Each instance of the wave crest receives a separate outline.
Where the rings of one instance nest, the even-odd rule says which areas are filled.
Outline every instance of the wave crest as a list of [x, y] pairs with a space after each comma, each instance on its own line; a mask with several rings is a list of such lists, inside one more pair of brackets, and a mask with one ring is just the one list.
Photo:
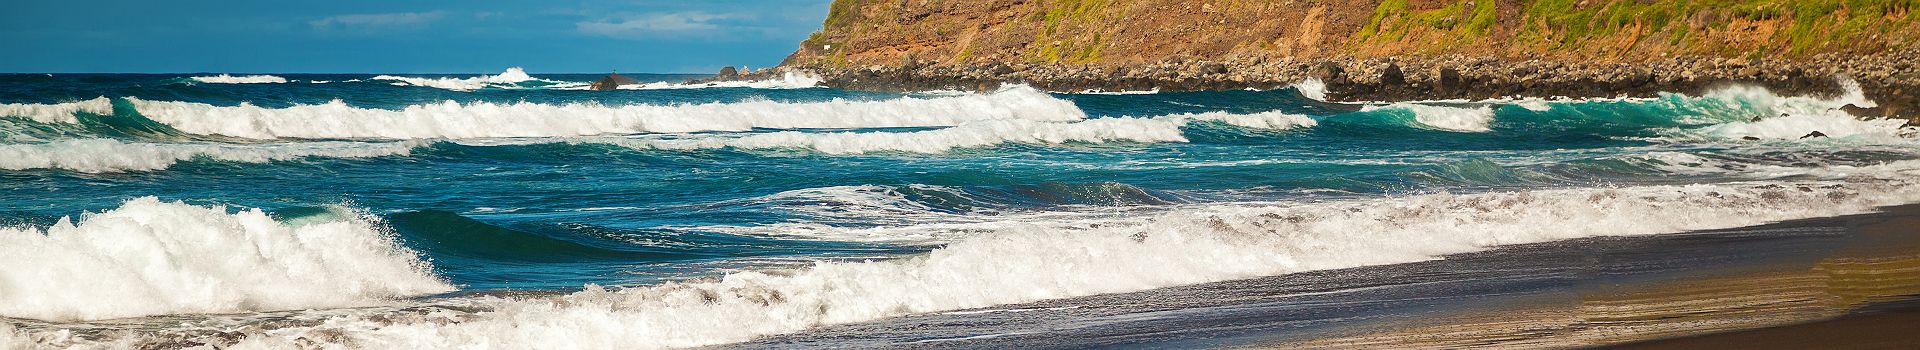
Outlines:
[[340, 334], [348, 342], [415, 348], [462, 346], [520, 347], [535, 344], [566, 344], [589, 347], [685, 347], [728, 343], [818, 326], [905, 315], [1318, 270], [1421, 261], [1498, 246], [1604, 235], [1630, 235], [1745, 226], [1779, 220], [1867, 212], [1877, 206], [1920, 200], [1920, 189], [1906, 183], [1865, 182], [1861, 183], [1763, 183], [1559, 190], [1463, 195], [1446, 194], [1290, 205], [1217, 205], [1193, 207], [1150, 216], [1107, 220], [1099, 224], [1066, 225], [1013, 221], [994, 224], [988, 230], [920, 256], [877, 262], [823, 262], [799, 271], [731, 273], [720, 279], [628, 288], [599, 288], [548, 299], [480, 298], [462, 303], [487, 310], [445, 322], [393, 322], [378, 316], [334, 320], [322, 326], [258, 335], [247, 341], [274, 342], [313, 332]]
[[815, 88], [820, 87], [821, 78], [807, 73], [788, 71], [775, 78], [761, 80], [719, 81], [693, 84], [664, 82], [659, 82], [619, 86], [618, 89], [629, 90], [691, 89], [710, 88], [742, 88], [765, 89], [792, 89]]
[[276, 83], [285, 83], [289, 80], [282, 77], [270, 75], [261, 75], [235, 76], [227, 74], [221, 74], [216, 76], [197, 76], [189, 78], [203, 83], [232, 84], [253, 84]]
[[111, 100], [105, 97], [99, 97], [94, 99], [81, 101], [51, 104], [36, 104], [18, 103], [0, 104], [0, 116], [24, 117], [40, 123], [77, 123], [78, 121], [73, 114], [82, 112], [100, 115], [113, 115], [113, 108]]
[[548, 85], [557, 85], [569, 87], [576, 86], [586, 86], [582, 83], [548, 80], [531, 77], [520, 67], [512, 67], [496, 75], [484, 75], [468, 78], [452, 78], [448, 77], [432, 78], [385, 75], [378, 75], [368, 80], [392, 81], [392, 85], [429, 87], [457, 91], [469, 91], [487, 88], [521, 88], [520, 84], [530, 82], [539, 82]]
[[66, 219], [46, 228], [0, 228], [0, 281], [14, 281], [0, 285], [0, 316], [57, 321], [87, 320], [183, 313], [215, 313], [383, 305], [397, 298], [450, 291], [454, 288], [427, 272], [425, 264], [365, 219], [352, 218], [296, 225], [280, 222], [256, 209], [231, 213], [223, 206], [204, 207], [146, 197], [128, 201], [116, 209], [82, 216], [77, 225]]
[[1092, 119], [1068, 123], [1013, 119], [972, 122], [944, 129], [907, 132], [864, 132], [810, 133], [790, 131], [758, 134], [740, 137], [707, 137], [687, 139], [621, 139], [608, 142], [632, 148], [681, 150], [731, 148], [738, 149], [764, 149], [803, 148], [829, 154], [861, 154], [879, 152], [897, 152], [943, 154], [958, 149], [985, 147], [1012, 143], [1042, 145], [1057, 145], [1075, 142], [1099, 144], [1110, 142], [1188, 142], [1181, 128], [1194, 121], [1214, 121], [1247, 128], [1282, 130], [1315, 125], [1315, 121], [1304, 116], [1273, 112], [1250, 114], [1212, 113], [1172, 115], [1148, 118], [1124, 117]]
[[1418, 126], [1424, 126], [1446, 131], [1467, 132], [1486, 132], [1491, 131], [1490, 125], [1494, 117], [1494, 110], [1490, 107], [1485, 106], [1469, 108], [1427, 105], [1414, 103], [1397, 103], [1383, 106], [1366, 106], [1361, 109], [1362, 112], [1394, 112], [1411, 114]]
[[708, 131], [745, 131], [754, 129], [869, 128], [949, 126], [977, 120], [1022, 119], [1041, 121], [1068, 121], [1084, 119], [1086, 115], [1073, 104], [1031, 89], [1016, 89], [987, 94], [922, 99], [912, 97], [875, 101], [778, 102], [761, 100], [730, 103], [608, 106], [595, 104], [567, 104], [455, 102], [409, 106], [401, 111], [352, 107], [342, 101], [275, 109], [245, 104], [227, 107], [187, 102], [151, 101], [129, 98], [139, 114], [187, 133], [261, 139], [288, 138], [450, 138], [579, 136], [636, 133], [678, 133]]
[[348, 158], [363, 158], [409, 155], [414, 148], [421, 146], [422, 142], [388, 142], [384, 143], [328, 142], [265, 144], [131, 143], [109, 139], [73, 139], [44, 143], [22, 144], [0, 144], [0, 169], [9, 170], [44, 169], [61, 169], [89, 173], [164, 170], [177, 162], [198, 159], [252, 163], [293, 160], [310, 157]]

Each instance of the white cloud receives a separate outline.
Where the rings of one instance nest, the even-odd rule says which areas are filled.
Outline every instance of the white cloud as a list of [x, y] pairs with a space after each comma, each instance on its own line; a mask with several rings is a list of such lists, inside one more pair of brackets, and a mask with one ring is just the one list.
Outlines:
[[693, 36], [708, 36], [745, 31], [765, 31], [763, 28], [740, 23], [755, 18], [749, 15], [725, 13], [720, 14], [697, 12], [659, 13], [651, 13], [627, 16], [623, 18], [576, 22], [576, 27], [581, 33], [619, 38], [678, 37]]
[[331, 28], [336, 26], [345, 27], [362, 27], [385, 26], [414, 25], [424, 24], [438, 20], [445, 16], [444, 11], [424, 12], [358, 14], [334, 16], [308, 22], [313, 27], [319, 29]]

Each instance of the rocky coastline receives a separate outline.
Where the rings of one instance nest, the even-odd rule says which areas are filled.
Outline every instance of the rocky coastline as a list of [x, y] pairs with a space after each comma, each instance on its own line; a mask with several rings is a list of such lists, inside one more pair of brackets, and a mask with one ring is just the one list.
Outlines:
[[758, 79], [791, 69], [817, 75], [825, 87], [877, 91], [917, 91], [940, 90], [991, 91], [1005, 84], [1026, 84], [1043, 90], [1067, 92], [1100, 91], [1196, 91], [1280, 88], [1311, 78], [1324, 82], [1329, 101], [1393, 101], [1519, 97], [1651, 97], [1663, 92], [1694, 94], [1730, 84], [1760, 85], [1782, 95], [1836, 96], [1843, 93], [1842, 80], [1857, 81], [1865, 96], [1878, 104], [1872, 108], [1850, 108], [1849, 112], [1862, 117], [1893, 117], [1911, 119], [1920, 114], [1920, 48], [1865, 54], [1822, 54], [1798, 60], [1742, 59], [1688, 56], [1634, 63], [1595, 63], [1454, 56], [1426, 57], [1213, 60], [1177, 57], [1153, 64], [1112, 66], [1005, 63], [953, 64], [926, 62], [846, 67], [790, 65], [755, 72], [723, 75], [716, 79]]

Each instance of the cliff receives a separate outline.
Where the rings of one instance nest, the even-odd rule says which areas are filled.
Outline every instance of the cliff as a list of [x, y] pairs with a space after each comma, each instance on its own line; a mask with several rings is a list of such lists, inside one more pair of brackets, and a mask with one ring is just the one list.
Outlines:
[[1139, 89], [1190, 90], [1278, 87], [1310, 76], [1327, 80], [1335, 98], [1386, 99], [1530, 95], [1606, 96], [1694, 90], [1729, 81], [1754, 82], [1778, 88], [1825, 94], [1835, 89], [1834, 75], [1858, 79], [1874, 98], [1920, 103], [1916, 59], [1920, 59], [1920, 0], [1397, 0], [1375, 1], [1303, 0], [1260, 1], [1252, 0], [835, 0], [823, 27], [783, 62], [783, 68], [815, 71], [831, 86], [887, 90], [944, 88], [983, 89], [1005, 82], [1021, 82], [1059, 91]]
[[1466, 55], [1486, 57], [1637, 61], [1688, 55], [1746, 58], [1802, 58], [1818, 52], [1867, 53], [1915, 46], [1920, 33], [1912, 11], [1920, 8], [1920, 0], [1706, 0], [1684, 1], [1607, 0], [1454, 0], [1322, 1], [1014, 0], [964, 1], [929, 0], [835, 0], [823, 29], [808, 39], [787, 62], [835, 66], [897, 64], [909, 59], [943, 64], [1008, 62], [1103, 65], [1156, 63], [1172, 57], [1231, 59]]

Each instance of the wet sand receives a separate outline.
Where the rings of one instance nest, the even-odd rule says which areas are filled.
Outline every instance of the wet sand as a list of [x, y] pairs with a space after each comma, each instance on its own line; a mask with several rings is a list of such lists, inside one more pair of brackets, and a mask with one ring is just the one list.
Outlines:
[[1634, 350], [1730, 348], [1746, 349], [1920, 349], [1920, 309], [1903, 309], [1844, 316], [1836, 319], [1800, 324], [1631, 343], [1605, 347], [1609, 349]]
[[1744, 228], [1634, 237], [1603, 237], [1507, 247], [1427, 262], [1315, 272], [914, 316], [828, 327], [731, 346], [736, 347], [1023, 348], [1578, 348], [1616, 346], [1639, 348], [1920, 348], [1920, 303], [1912, 300], [1920, 291], [1920, 205], [1908, 205], [1869, 214], [1800, 220]]

